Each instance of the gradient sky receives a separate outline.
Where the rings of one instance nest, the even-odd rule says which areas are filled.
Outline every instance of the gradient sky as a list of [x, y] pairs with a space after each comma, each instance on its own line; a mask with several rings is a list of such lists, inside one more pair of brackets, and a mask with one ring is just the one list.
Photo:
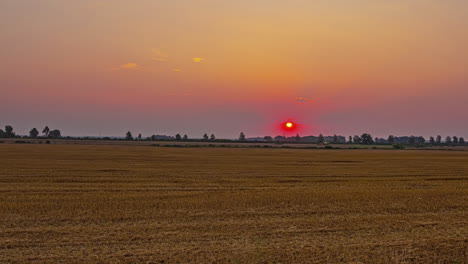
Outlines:
[[464, 0], [290, 0], [286, 1], [272, 0], [132, 0], [0, 0], [0, 127], [11, 123], [17, 132], [25, 134], [33, 127], [60, 128], [65, 135], [104, 135], [123, 136], [127, 130], [145, 135], [180, 133], [199, 138], [204, 133], [214, 133], [219, 137], [237, 137], [242, 130], [249, 136], [279, 135], [278, 124], [290, 118], [301, 124], [300, 135], [333, 134], [348, 135], [369, 132], [375, 136], [400, 135], [468, 135], [468, 2]]

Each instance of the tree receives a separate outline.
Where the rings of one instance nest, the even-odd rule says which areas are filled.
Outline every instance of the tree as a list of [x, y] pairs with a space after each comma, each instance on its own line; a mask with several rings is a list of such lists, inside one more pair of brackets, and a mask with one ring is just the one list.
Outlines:
[[209, 138], [208, 135], [206, 133], [203, 135], [203, 138], [206, 142]]
[[361, 139], [362, 143], [368, 145], [372, 144], [374, 143], [373, 139], [371, 135], [367, 133], [363, 133], [365, 134], [362, 134]]
[[51, 138], [60, 138], [61, 136], [61, 131], [57, 129], [50, 131], [48, 135], [50, 139]]
[[37, 138], [38, 134], [39, 136], [39, 131], [35, 128], [34, 128], [30, 130], [29, 134], [31, 138]]
[[426, 139], [422, 136], [421, 136], [417, 138], [418, 144], [421, 145], [425, 144], [426, 143]]
[[268, 141], [269, 142], [273, 141], [273, 138], [270, 136], [265, 136], [264, 139], [264, 141]]
[[453, 137], [453, 142], [454, 144], [458, 144], [459, 142], [459, 138], [456, 136]]
[[337, 144], [338, 142], [338, 136], [335, 134], [334, 133], [333, 139], [333, 143]]
[[181, 135], [180, 134], [176, 134], [175, 137], [176, 140], [179, 141], [182, 139]]
[[408, 144], [409, 142], [410, 145], [414, 145], [416, 142], [416, 140], [414, 136], [412, 134], [409, 138]]
[[239, 136], [239, 141], [245, 141], [246, 140], [246, 136], [245, 136], [244, 132], [241, 132]]
[[138, 140], [141, 140], [142, 138], [141, 132], [138, 136]]
[[6, 134], [4, 130], [0, 129], [0, 138], [5, 138], [6, 136]]
[[131, 132], [129, 130], [126, 134], [126, 140], [133, 140], [133, 136]]
[[299, 134], [298, 133], [295, 137], [295, 140], [298, 142], [302, 141], [301, 140], [301, 138]]
[[186, 141], [188, 140], [188, 136], [186, 134], [183, 136], [183, 140]]
[[452, 138], [449, 136], [447, 136], [445, 140], [446, 144], [451, 144], [452, 142]]
[[42, 133], [43, 133], [45, 137], [48, 137], [50, 130], [48, 126], [47, 126], [43, 129]]
[[215, 141], [216, 139], [215, 135], [213, 134], [211, 134], [210, 139], [211, 141]]
[[353, 143], [353, 139], [352, 136], [349, 136], [348, 141], [349, 144], [352, 144]]
[[441, 144], [442, 138], [439, 134], [436, 138], [436, 144]]
[[277, 136], [273, 139], [278, 142], [282, 142], [285, 141], [286, 138], [283, 136]]
[[387, 140], [388, 143], [390, 144], [394, 144], [395, 142], [395, 136], [393, 135], [389, 135], [389, 136]]
[[360, 137], [357, 135], [356, 134], [353, 138], [353, 143], [356, 144], [360, 144], [362, 142], [361, 137]]
[[13, 127], [9, 125], [5, 126], [5, 134], [7, 138], [12, 138], [16, 136], [14, 132], [13, 131]]
[[429, 142], [430, 140], [430, 144], [433, 144], [431, 145], [435, 144], [435, 138], [432, 136], [431, 135]]
[[465, 144], [465, 140], [464, 137], [460, 137], [459, 139], [459, 143], [460, 145], [464, 145]]
[[324, 137], [321, 133], [318, 137], [318, 142], [319, 144], [323, 144], [325, 141]]

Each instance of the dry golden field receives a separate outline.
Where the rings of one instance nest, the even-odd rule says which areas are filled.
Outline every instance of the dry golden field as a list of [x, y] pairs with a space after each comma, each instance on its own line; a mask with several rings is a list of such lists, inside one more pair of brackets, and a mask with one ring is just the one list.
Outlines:
[[0, 263], [302, 263], [468, 263], [468, 153], [456, 151], [372, 150], [329, 150], [234, 148], [166, 148], [142, 146], [42, 145], [0, 144]]

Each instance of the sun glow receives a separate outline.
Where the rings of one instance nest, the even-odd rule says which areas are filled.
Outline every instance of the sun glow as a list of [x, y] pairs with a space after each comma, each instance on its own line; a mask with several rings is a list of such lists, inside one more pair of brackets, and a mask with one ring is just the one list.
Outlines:
[[286, 132], [293, 132], [297, 130], [297, 124], [291, 121], [288, 121], [281, 124], [281, 126], [282, 130]]

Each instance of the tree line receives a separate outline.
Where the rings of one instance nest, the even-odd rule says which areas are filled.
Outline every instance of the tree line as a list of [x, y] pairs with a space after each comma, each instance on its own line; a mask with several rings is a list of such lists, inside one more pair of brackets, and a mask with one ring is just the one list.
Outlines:
[[[288, 143], [310, 143], [325, 144], [329, 143], [334, 144], [360, 144], [367, 145], [378, 144], [401, 145], [423, 145], [427, 144], [434, 145], [466, 145], [465, 137], [452, 136], [448, 136], [444, 138], [440, 135], [432, 136], [427, 140], [424, 136], [397, 136], [391, 135], [386, 138], [373, 137], [368, 133], [346, 137], [340, 135], [326, 136], [320, 134], [317, 136], [306, 136], [302, 137], [298, 134], [290, 137], [280, 136], [273, 137], [269, 136], [247, 139], [245, 133], [241, 132], [236, 140], [241, 142], [254, 141]], [[191, 140], [196, 141], [230, 141], [225, 138], [220, 140], [213, 134], [204, 133], [201, 139], [197, 138], [191, 139], [186, 135], [176, 134], [175, 136], [159, 135], [153, 135], [144, 139], [140, 133], [135, 138], [129, 130], [125, 135], [125, 140], [164, 140], [187, 141]], [[42, 130], [42, 135], [37, 128], [32, 128], [29, 132], [29, 138], [50, 138], [54, 139], [62, 137], [61, 131], [57, 129], [51, 129], [46, 125]], [[7, 125], [4, 129], [0, 129], [0, 138], [16, 138], [20, 136], [15, 133], [12, 125]], [[111, 139], [107, 137], [103, 139]]]
[[[382, 144], [388, 144], [393, 145], [397, 144], [410, 145], [422, 145], [426, 144], [437, 145], [466, 145], [465, 138], [454, 136], [453, 137], [447, 136], [443, 141], [441, 136], [432, 137], [428, 140], [421, 136], [403, 136], [399, 137], [391, 135], [387, 138], [372, 137], [372, 135], [368, 133], [346, 137], [340, 135], [326, 136], [320, 134], [317, 136], [306, 136], [302, 137], [298, 134], [295, 136], [288, 137], [279, 135], [275, 137], [269, 136], [253, 138], [247, 139], [245, 133], [241, 132], [237, 140], [241, 142], [253, 142], [257, 141], [264, 142], [291, 143], [302, 143], [333, 144], [359, 144], [363, 145]], [[187, 135], [176, 134], [175, 136], [159, 135], [153, 135], [144, 139], [142, 138], [141, 133], [135, 138], [129, 130], [125, 136], [125, 140], [165, 140], [186, 141], [191, 140], [200, 141], [219, 141], [214, 134], [209, 135], [206, 133], [200, 138], [189, 139]], [[221, 141], [225, 141], [228, 139], [221, 139]]]
[[[63, 137], [62, 136], [61, 131], [57, 129], [55, 129], [51, 130], [47, 125], [42, 131], [42, 136], [40, 136], [40, 132], [36, 128], [32, 128], [29, 132], [29, 137], [32, 138], [41, 138], [39, 137], [46, 138], [50, 138], [54, 139]], [[0, 138], [14, 138], [21, 137], [15, 133], [13, 128], [11, 125], [7, 125], [4, 130], [0, 128]]]
[[[158, 135], [153, 135], [151, 136], [146, 138], [146, 140], [171, 140], [182, 141], [195, 140], [199, 140], [197, 139], [189, 139], [187, 135], [182, 136], [182, 135], [178, 133], [174, 136]], [[143, 138], [141, 134], [140, 135], [139, 133], [137, 137], [134, 137], [130, 130], [125, 135], [125, 139], [128, 140], [143, 140]], [[209, 136], [206, 132], [202, 137], [201, 139], [204, 141], [216, 141], [217, 139], [214, 133]], [[238, 139], [240, 141], [246, 141], [246, 137], [244, 133], [242, 132], [241, 132]]]

